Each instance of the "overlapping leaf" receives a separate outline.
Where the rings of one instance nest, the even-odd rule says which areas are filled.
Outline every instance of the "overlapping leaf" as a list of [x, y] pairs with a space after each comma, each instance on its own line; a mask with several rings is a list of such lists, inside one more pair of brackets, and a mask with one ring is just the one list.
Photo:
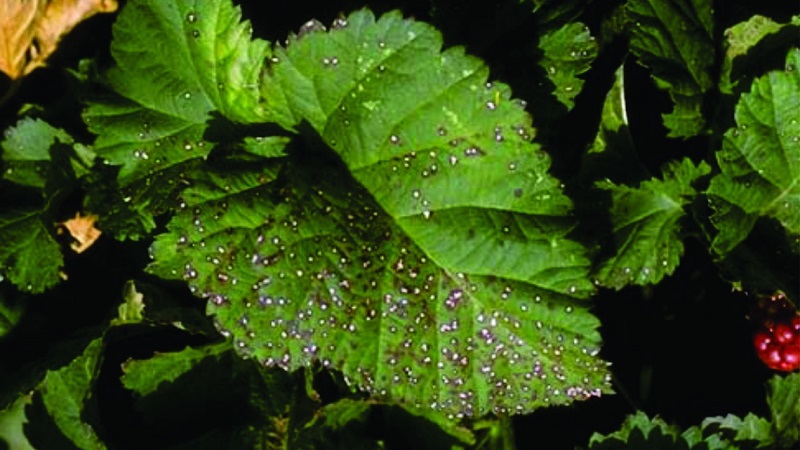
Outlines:
[[140, 395], [146, 395], [155, 391], [162, 382], [172, 382], [188, 371], [199, 362], [204, 359], [217, 356], [223, 352], [230, 350], [229, 343], [212, 345], [197, 349], [191, 347], [175, 352], [155, 354], [152, 358], [144, 360], [130, 360], [123, 364], [124, 373], [121, 379], [124, 386]]
[[702, 133], [706, 127], [704, 116], [701, 111], [704, 93], [714, 86], [711, 70], [715, 60], [714, 54], [712, 1], [707, 0], [628, 0], [627, 11], [632, 24], [631, 49], [642, 64], [650, 68], [658, 86], [669, 91], [675, 107], [671, 113], [664, 115], [664, 122], [672, 137], [689, 137]]
[[684, 208], [697, 193], [691, 185], [697, 178], [709, 172], [710, 168], [704, 163], [696, 167], [688, 158], [679, 163], [671, 164], [665, 168], [662, 180], [654, 179], [643, 182], [636, 188], [609, 182], [601, 183], [601, 187], [611, 191], [612, 198], [611, 215], [613, 230], [613, 255], [601, 263], [595, 275], [602, 285], [619, 289], [629, 284], [645, 285], [658, 283], [664, 276], [673, 273], [683, 252], [681, 219], [685, 216]]
[[658, 417], [649, 418], [642, 412], [629, 416], [618, 431], [605, 436], [595, 433], [590, 440], [589, 449], [682, 449], [734, 450], [742, 448], [795, 448], [798, 442], [798, 434], [797, 421], [800, 416], [800, 374], [792, 374], [785, 376], [774, 376], [770, 381], [770, 392], [767, 400], [771, 411], [771, 421], [750, 413], [742, 419], [733, 415], [706, 418], [700, 426], [692, 426], [681, 433], [677, 428], [668, 424]]
[[599, 342], [596, 325], [583, 300], [592, 290], [583, 247], [564, 237], [570, 231], [569, 202], [548, 172], [548, 157], [530, 142], [530, 118], [511, 101], [507, 87], [486, 82], [487, 68], [457, 48], [440, 53], [441, 39], [435, 30], [392, 13], [377, 20], [366, 10], [338, 21], [331, 33], [310, 32], [276, 52], [263, 87], [271, 117], [289, 129], [301, 129], [309, 139], [309, 125], [330, 148], [306, 146], [303, 154], [289, 157], [277, 182], [266, 176], [218, 178], [216, 192], [193, 198], [187, 190], [186, 206], [154, 244], [151, 271], [161, 276], [186, 279], [197, 294], [209, 299], [209, 308], [223, 333], [234, 336], [236, 349], [266, 364], [292, 370], [316, 362], [341, 370], [354, 385], [378, 397], [424, 411], [438, 411], [451, 417], [528, 411], [543, 405], [564, 403], [608, 392], [605, 363], [595, 357]]
[[797, 31], [800, 24], [800, 16], [794, 16], [791, 24], [781, 24], [761, 15], [754, 15], [746, 21], [735, 25], [725, 31], [726, 49], [722, 63], [719, 86], [722, 92], [732, 94], [735, 90], [744, 89], [752, 80], [751, 76], [759, 73], [758, 66], [763, 64], [764, 59], [776, 48], [784, 49], [792, 42], [796, 42]]
[[559, 101], [569, 109], [573, 108], [575, 96], [581, 91], [584, 81], [576, 76], [587, 71], [597, 55], [598, 45], [590, 34], [588, 27], [579, 22], [572, 22], [541, 36], [539, 45], [544, 54], [540, 64], [545, 70], [548, 77], [555, 87], [554, 94]]
[[96, 14], [114, 12], [117, 8], [117, 1], [111, 0], [57, 1], [0, 1], [0, 40], [4, 43], [0, 47], [0, 71], [13, 80], [23, 77], [35, 69], [44, 65], [46, 60], [56, 49], [61, 38], [68, 33], [78, 24]]
[[784, 377], [774, 376], [769, 383], [769, 392], [768, 403], [771, 411], [773, 435], [779, 445], [796, 445], [800, 440], [800, 429], [796, 426], [800, 420], [800, 373], [792, 373]]
[[42, 210], [35, 208], [4, 210], [0, 215], [0, 238], [4, 243], [0, 247], [0, 275], [8, 279], [14, 284], [27, 291], [38, 293], [50, 288], [59, 282], [59, 270], [63, 264], [63, 257], [59, 245], [42, 219]]
[[72, 138], [62, 130], [53, 127], [40, 119], [23, 118], [15, 126], [5, 130], [5, 138], [2, 143], [2, 157], [4, 169], [3, 178], [21, 185], [44, 189], [51, 160], [50, 150], [54, 143], [72, 144]]
[[737, 126], [727, 131], [724, 136], [721, 150], [716, 153], [721, 172], [712, 179], [707, 193], [715, 212], [711, 221], [719, 231], [712, 244], [713, 250], [724, 257], [748, 236], [759, 217], [775, 219], [784, 229], [796, 252], [800, 241], [800, 120], [797, 113], [800, 109], [800, 49], [792, 49], [787, 56], [785, 71], [773, 71], [753, 82], [750, 92], [742, 95], [737, 105], [735, 115]]
[[[33, 192], [41, 192], [46, 204], [67, 190], [78, 174], [85, 174], [91, 165], [94, 157], [92, 152], [79, 144], [74, 144], [71, 136], [41, 120], [26, 117], [20, 120], [16, 125], [5, 130], [2, 145], [3, 178], [21, 186], [33, 188]], [[32, 292], [42, 292], [59, 282], [58, 272], [63, 263], [60, 246], [53, 237], [55, 227], [48, 218], [47, 205], [35, 206], [29, 204], [22, 207], [6, 209], [0, 213], [0, 238], [4, 243], [0, 249], [0, 276], [6, 277], [17, 286]], [[14, 195], [8, 195], [7, 200], [11, 200]]]
[[[44, 408], [59, 429], [72, 445], [84, 449], [102, 449], [106, 448], [98, 436], [93, 426], [88, 423], [83, 419], [84, 405], [91, 397], [90, 393], [92, 384], [98, 370], [103, 346], [102, 338], [97, 338], [88, 345], [83, 354], [61, 369], [49, 371], [38, 390]], [[30, 439], [36, 436], [29, 436]]]
[[[186, 173], [192, 170], [196, 161], [205, 157], [212, 147], [202, 139], [209, 113], [215, 110], [230, 120], [238, 122], [255, 122], [263, 119], [258, 93], [258, 78], [263, 62], [269, 51], [265, 42], [249, 40], [249, 23], [240, 21], [240, 10], [227, 1], [193, 2], [164, 2], [154, 1], [131, 2], [115, 23], [112, 53], [118, 65], [108, 75], [109, 87], [123, 96], [96, 101], [83, 114], [91, 130], [98, 135], [95, 145], [99, 155], [112, 164], [121, 166], [118, 179], [126, 200], [136, 212], [144, 232], [154, 228], [152, 216], [172, 207]], [[119, 224], [115, 228], [124, 229], [131, 226]], [[138, 237], [136, 232], [131, 232], [127, 237]]]
[[633, 183], [646, 178], [648, 173], [637, 157], [629, 127], [629, 122], [626, 101], [625, 66], [621, 65], [615, 72], [614, 83], [606, 95], [602, 111], [598, 132], [591, 146], [586, 155], [581, 167], [582, 172], [581, 177], [592, 181], [604, 178], [618, 182], [624, 182]]

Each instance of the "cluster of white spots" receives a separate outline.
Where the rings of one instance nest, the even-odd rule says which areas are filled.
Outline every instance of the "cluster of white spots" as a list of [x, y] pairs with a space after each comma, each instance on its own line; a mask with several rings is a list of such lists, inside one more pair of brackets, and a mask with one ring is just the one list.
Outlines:
[[[345, 370], [345, 379], [369, 393], [431, 407], [458, 418], [494, 412], [529, 411], [533, 403], [600, 394], [597, 379], [576, 380], [569, 373], [575, 366], [596, 364], [588, 355], [596, 350], [581, 348], [577, 335], [553, 325], [553, 314], [571, 313], [571, 309], [558, 309], [525, 286], [493, 278], [450, 275], [434, 265], [386, 217], [369, 196], [354, 191], [343, 195], [340, 180], [339, 185], [328, 194], [321, 188], [298, 199], [291, 191], [273, 207], [275, 219], [269, 220], [245, 241], [225, 243], [221, 232], [202, 250], [210, 258], [205, 264], [184, 267], [184, 277], [192, 280], [211, 304], [222, 333], [234, 336], [237, 349], [266, 365], [290, 370], [318, 360], [323, 366]], [[446, 152], [440, 146], [399, 157], [391, 170], [398, 171], [398, 164], [427, 179], [398, 193], [426, 218], [432, 217], [430, 181], [453, 167], [466, 167], [489, 150], [494, 157], [495, 145], [506, 141], [501, 125], [485, 130], [488, 142], [455, 136]], [[194, 233], [201, 234], [204, 227], [215, 227], [206, 212], [195, 216]], [[413, 140], [401, 130], [388, 136], [388, 145], [405, 146]], [[499, 114], [502, 105], [497, 97], [484, 103], [486, 110]], [[428, 132], [441, 138], [459, 133], [440, 126]], [[530, 139], [528, 128], [519, 125], [512, 128], [521, 139]], [[331, 56], [322, 59], [324, 66], [335, 67], [339, 60]], [[332, 29], [347, 27], [346, 19], [336, 19]], [[231, 288], [236, 277], [241, 278], [243, 289]], [[317, 207], [318, 212], [301, 210], [300, 205]], [[509, 171], [517, 170], [517, 162], [506, 163]], [[378, 48], [389, 51], [384, 41], [378, 41]], [[513, 196], [522, 197], [522, 188], [516, 188]], [[407, 387], [426, 386], [422, 391]]]

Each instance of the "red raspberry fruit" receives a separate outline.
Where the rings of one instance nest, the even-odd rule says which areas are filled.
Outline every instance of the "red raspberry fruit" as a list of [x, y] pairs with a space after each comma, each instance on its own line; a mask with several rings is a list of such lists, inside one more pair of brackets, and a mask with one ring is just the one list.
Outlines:
[[795, 314], [789, 321], [774, 323], [771, 327], [758, 331], [754, 336], [754, 344], [758, 356], [770, 369], [790, 372], [800, 369], [800, 314]]

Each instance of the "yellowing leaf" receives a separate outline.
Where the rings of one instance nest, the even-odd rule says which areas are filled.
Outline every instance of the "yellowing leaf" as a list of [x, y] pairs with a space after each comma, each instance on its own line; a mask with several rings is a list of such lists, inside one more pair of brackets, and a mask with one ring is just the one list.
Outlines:
[[0, 70], [7, 74], [12, 80], [20, 78], [30, 73], [36, 68], [44, 65], [44, 61], [54, 52], [61, 38], [73, 29], [80, 22], [98, 13], [114, 12], [117, 8], [117, 0], [0, 0]]
[[77, 253], [81, 253], [87, 249], [98, 239], [102, 232], [93, 226], [99, 217], [93, 215], [82, 216], [78, 212], [75, 217], [66, 221], [61, 224], [70, 234], [76, 242], [71, 243], [71, 248]]

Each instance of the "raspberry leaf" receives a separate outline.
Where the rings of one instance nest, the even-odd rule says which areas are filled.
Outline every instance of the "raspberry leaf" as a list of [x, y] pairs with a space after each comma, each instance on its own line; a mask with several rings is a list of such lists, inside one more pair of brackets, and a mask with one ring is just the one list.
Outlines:
[[706, 124], [702, 110], [704, 95], [714, 84], [711, 71], [715, 60], [712, 2], [708, 0], [629, 0], [626, 5], [628, 16], [631, 23], [631, 50], [641, 64], [649, 68], [659, 88], [667, 90], [674, 104], [673, 112], [663, 115], [665, 125], [670, 131], [668, 136], [686, 138], [706, 132]]
[[[91, 449], [102, 449], [106, 448], [98, 436], [93, 426], [85, 420], [86, 410], [86, 403], [91, 402], [91, 387], [99, 369], [102, 358], [103, 338], [96, 338], [90, 342], [82, 354], [60, 369], [48, 371], [44, 379], [38, 388], [32, 404], [27, 407], [26, 414], [29, 422], [26, 426], [26, 435], [36, 447], [54, 446], [64, 448], [73, 447]], [[56, 429], [48, 427], [49, 420], [55, 425]]]
[[539, 45], [545, 55], [539, 63], [544, 69], [548, 77], [555, 87], [554, 95], [569, 111], [574, 105], [574, 99], [582, 89], [583, 80], [576, 76], [588, 71], [591, 64], [597, 56], [598, 46], [594, 38], [590, 35], [588, 27], [579, 22], [574, 22], [565, 25], [555, 30], [548, 32], [541, 36]]
[[800, 440], [800, 431], [797, 426], [800, 421], [800, 373], [796, 372], [785, 376], [775, 376], [770, 380], [768, 402], [772, 417], [773, 431], [776, 441], [782, 446], [796, 445]]
[[43, 211], [37, 208], [25, 208], [27, 209], [5, 210], [0, 216], [0, 238], [4, 244], [0, 248], [0, 274], [17, 286], [29, 292], [36, 293], [42, 292], [60, 282], [59, 271], [63, 264], [63, 258], [60, 247], [43, 221]]
[[224, 352], [230, 350], [230, 344], [226, 342], [221, 344], [214, 344], [199, 348], [187, 347], [177, 352], [159, 353], [149, 359], [141, 360], [129, 360], [122, 365], [123, 373], [121, 379], [123, 386], [139, 395], [143, 396], [155, 391], [162, 382], [173, 382], [204, 359], [212, 357], [217, 357]]
[[185, 193], [186, 206], [154, 244], [151, 272], [164, 277], [186, 279], [195, 293], [209, 300], [208, 309], [224, 334], [233, 336], [235, 349], [263, 364], [293, 370], [316, 363], [343, 371], [348, 382], [382, 400], [397, 402], [413, 410], [444, 415], [452, 419], [489, 413], [523, 413], [544, 405], [561, 404], [610, 391], [605, 363], [595, 356], [598, 348], [597, 320], [588, 313], [586, 298], [592, 291], [584, 248], [565, 237], [571, 231], [570, 202], [548, 172], [549, 158], [531, 141], [530, 118], [512, 101], [507, 86], [487, 82], [487, 68], [458, 48], [440, 52], [441, 37], [433, 28], [391, 12], [376, 21], [369, 11], [359, 11], [336, 23], [331, 32], [311, 31], [276, 50], [262, 87], [271, 118], [304, 138], [282, 160], [277, 178], [265, 173], [209, 179], [202, 197]]
[[611, 192], [612, 199], [611, 216], [613, 231], [613, 255], [602, 262], [596, 271], [595, 276], [601, 285], [618, 289], [630, 284], [642, 285], [658, 283], [664, 276], [672, 273], [679, 263], [683, 250], [684, 233], [680, 222], [686, 214], [684, 209], [697, 193], [691, 185], [700, 177], [709, 173], [710, 167], [704, 163], [696, 166], [688, 158], [679, 163], [671, 163], [664, 168], [663, 180], [653, 179], [642, 182], [637, 188], [605, 182], [598, 183], [600, 187]]
[[719, 86], [721, 92], [731, 94], [735, 92], [739, 94], [752, 83], [752, 74], [762, 72], [757, 69], [768, 56], [777, 51], [782, 55], [786, 48], [795, 42], [800, 24], [800, 16], [793, 16], [790, 24], [777, 23], [766, 17], [759, 15], [754, 15], [744, 22], [738, 23], [724, 32], [726, 47], [721, 69]]
[[[84, 112], [84, 119], [92, 132], [98, 135], [95, 144], [96, 152], [109, 163], [119, 166], [118, 182], [122, 192], [123, 207], [132, 211], [122, 214], [116, 211], [95, 211], [103, 216], [118, 217], [117, 221], [107, 221], [103, 224], [121, 238], [138, 238], [155, 226], [153, 216], [168, 211], [175, 206], [177, 195], [184, 185], [181, 181], [213, 147], [202, 139], [211, 113], [215, 111], [234, 122], [261, 122], [265, 115], [259, 103], [258, 81], [264, 58], [269, 54], [267, 43], [259, 40], [251, 41], [249, 23], [240, 21], [241, 12], [228, 1], [217, 0], [196, 4], [188, 1], [166, 2], [150, 0], [133, 2], [122, 11], [115, 25], [111, 50], [117, 65], [106, 75], [109, 86], [121, 96], [94, 100]], [[92, 203], [101, 208], [105, 202], [98, 200]]]
[[759, 219], [773, 219], [783, 228], [794, 251], [800, 251], [800, 120], [796, 117], [800, 106], [800, 49], [794, 48], [787, 55], [786, 70], [772, 72], [755, 80], [749, 92], [742, 95], [736, 107], [736, 126], [725, 133], [721, 149], [716, 153], [721, 172], [712, 179], [707, 194], [714, 212], [711, 221], [719, 232], [713, 239], [712, 250], [724, 257], [746, 238]]

